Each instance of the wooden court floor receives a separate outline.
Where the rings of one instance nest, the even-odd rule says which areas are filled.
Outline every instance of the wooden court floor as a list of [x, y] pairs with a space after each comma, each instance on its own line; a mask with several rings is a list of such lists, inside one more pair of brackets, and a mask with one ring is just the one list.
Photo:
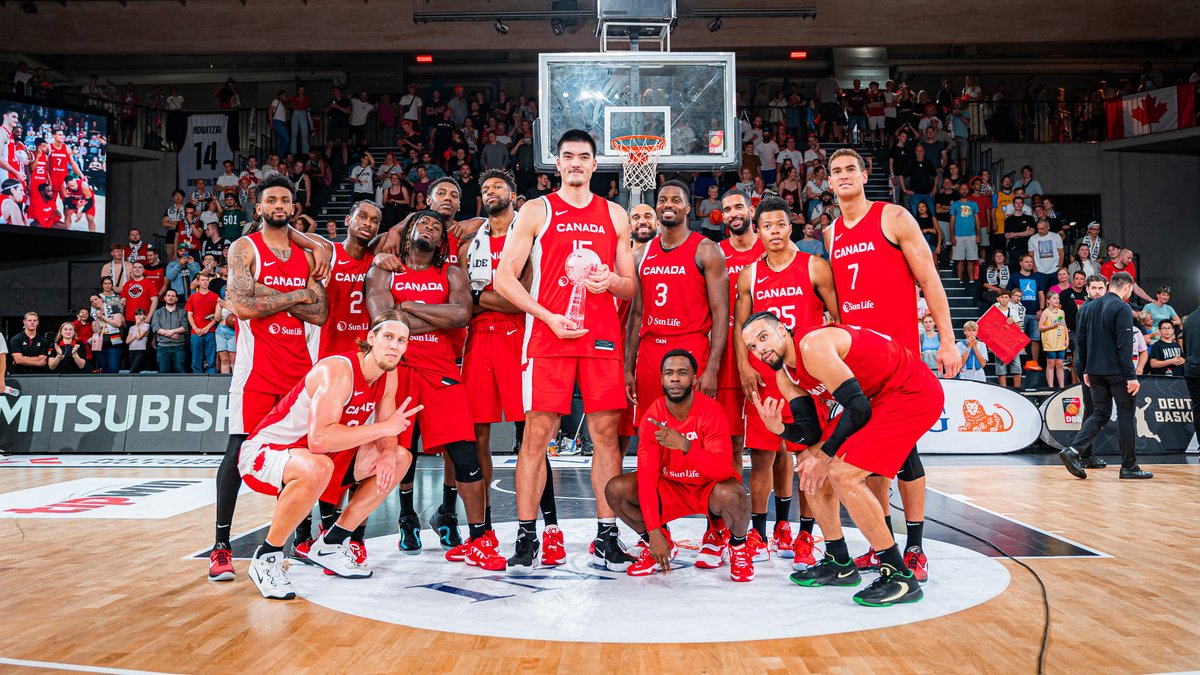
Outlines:
[[[206, 563], [186, 557], [211, 543], [212, 509], [206, 507], [158, 520], [0, 518], [0, 578], [5, 592], [0, 621], [0, 672], [34, 672], [44, 669], [15, 664], [27, 661], [112, 669], [182, 673], [252, 673], [274, 671], [324, 673], [549, 673], [636, 672], [703, 673], [1034, 673], [1042, 626], [1042, 601], [1035, 579], [1009, 560], [1002, 560], [1012, 577], [1006, 591], [981, 605], [934, 619], [878, 630], [803, 638], [698, 644], [603, 644], [505, 639], [420, 630], [336, 612], [306, 601], [274, 602], [263, 600], [246, 576], [247, 561], [237, 560], [238, 580], [220, 585], [205, 581]], [[1051, 618], [1046, 673], [1152, 673], [1200, 668], [1200, 549], [1200, 465], [1187, 464], [1147, 465], [1158, 477], [1149, 481], [1118, 481], [1116, 467], [1094, 472], [1088, 481], [1071, 480], [1059, 466], [930, 466], [929, 488], [1092, 548], [1112, 557], [1024, 559], [1040, 574], [1048, 589]], [[213, 469], [146, 469], [0, 468], [0, 494], [87, 477], [212, 477]], [[790, 599], [807, 590], [785, 584], [761, 612], [773, 621], [821, 621], [795, 611]], [[257, 527], [269, 517], [271, 500], [257, 495], [242, 495], [233, 531]], [[664, 623], [677, 610], [661, 607]], [[730, 587], [729, 603], [736, 603], [738, 587]]]

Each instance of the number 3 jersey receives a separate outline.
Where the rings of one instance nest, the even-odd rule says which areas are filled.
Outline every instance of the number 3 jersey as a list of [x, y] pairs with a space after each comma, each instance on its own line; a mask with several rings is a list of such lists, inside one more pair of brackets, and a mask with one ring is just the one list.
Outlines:
[[669, 250], [663, 249], [661, 237], [656, 237], [648, 243], [639, 268], [642, 303], [642, 324], [640, 328], [641, 337], [668, 337], [695, 333], [708, 336], [712, 325], [706, 281], [696, 261], [698, 246], [707, 238], [692, 231], [684, 242]]

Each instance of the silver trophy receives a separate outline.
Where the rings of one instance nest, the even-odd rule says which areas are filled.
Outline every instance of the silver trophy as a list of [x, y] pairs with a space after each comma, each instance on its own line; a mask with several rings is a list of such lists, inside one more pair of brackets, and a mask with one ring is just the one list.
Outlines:
[[588, 276], [594, 272], [602, 263], [597, 253], [589, 248], [577, 248], [568, 255], [564, 266], [566, 275], [572, 286], [571, 293], [565, 315], [567, 319], [574, 323], [577, 329], [584, 328], [585, 284]]

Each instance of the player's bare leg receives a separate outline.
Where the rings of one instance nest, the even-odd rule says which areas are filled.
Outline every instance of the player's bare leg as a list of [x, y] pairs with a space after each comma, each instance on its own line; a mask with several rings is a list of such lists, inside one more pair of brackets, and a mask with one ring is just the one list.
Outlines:
[[484, 493], [485, 525], [488, 530], [492, 529], [490, 505], [490, 487], [492, 483], [493, 469], [493, 462], [490, 447], [490, 438], [491, 424], [475, 424], [476, 443], [479, 461], [483, 474], [483, 481], [485, 485]]
[[605, 487], [610, 480], [622, 473], [622, 456], [618, 449], [616, 433], [620, 410], [589, 413], [586, 418], [593, 447], [591, 481], [596, 499], [597, 517], [601, 519], [615, 518], [615, 514], [605, 499]]
[[[892, 531], [892, 524], [890, 510], [890, 491], [891, 481], [885, 477], [873, 474], [866, 477], [866, 484], [868, 488], [874, 495], [882, 511], [887, 528]], [[855, 564], [860, 571], [872, 571], [878, 568], [879, 561], [876, 550], [872, 548], [865, 553], [855, 558]]]
[[279, 494], [264, 545], [260, 547], [255, 556], [274, 551], [281, 551], [287, 538], [311, 511], [318, 497], [327, 484], [333, 469], [333, 463], [327, 456], [312, 453], [302, 448], [292, 448], [284, 470], [284, 488]]
[[777, 452], [755, 449], [750, 449], [751, 465], [750, 474], [751, 527], [756, 531], [756, 536], [761, 544], [763, 553], [756, 558], [756, 562], [761, 562], [768, 559], [766, 544], [769, 540], [767, 532], [767, 521], [768, 501], [774, 481], [774, 469]]
[[515, 554], [507, 560], [507, 568], [510, 574], [528, 574], [535, 568], [539, 546], [536, 530], [536, 521], [539, 502], [548, 477], [546, 470], [546, 449], [559, 424], [559, 414], [550, 412], [527, 411], [524, 431], [515, 469], [516, 495], [518, 518], [518, 529]]
[[792, 558], [792, 542], [793, 538], [790, 521], [791, 506], [793, 494], [793, 483], [795, 466], [792, 453], [785, 450], [777, 452], [772, 469], [772, 476], [776, 522], [772, 532], [770, 543], [772, 550], [778, 551], [781, 558]]

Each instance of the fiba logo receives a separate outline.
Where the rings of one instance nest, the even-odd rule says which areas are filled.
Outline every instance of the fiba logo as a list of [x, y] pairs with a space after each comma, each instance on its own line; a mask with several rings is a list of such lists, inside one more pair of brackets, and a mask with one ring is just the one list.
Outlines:
[[279, 335], [280, 331], [279, 325], [273, 323], [268, 327], [268, 332], [272, 335]]
[[347, 325], [345, 321], [338, 321], [336, 325], [337, 332], [343, 332], [347, 330]]

